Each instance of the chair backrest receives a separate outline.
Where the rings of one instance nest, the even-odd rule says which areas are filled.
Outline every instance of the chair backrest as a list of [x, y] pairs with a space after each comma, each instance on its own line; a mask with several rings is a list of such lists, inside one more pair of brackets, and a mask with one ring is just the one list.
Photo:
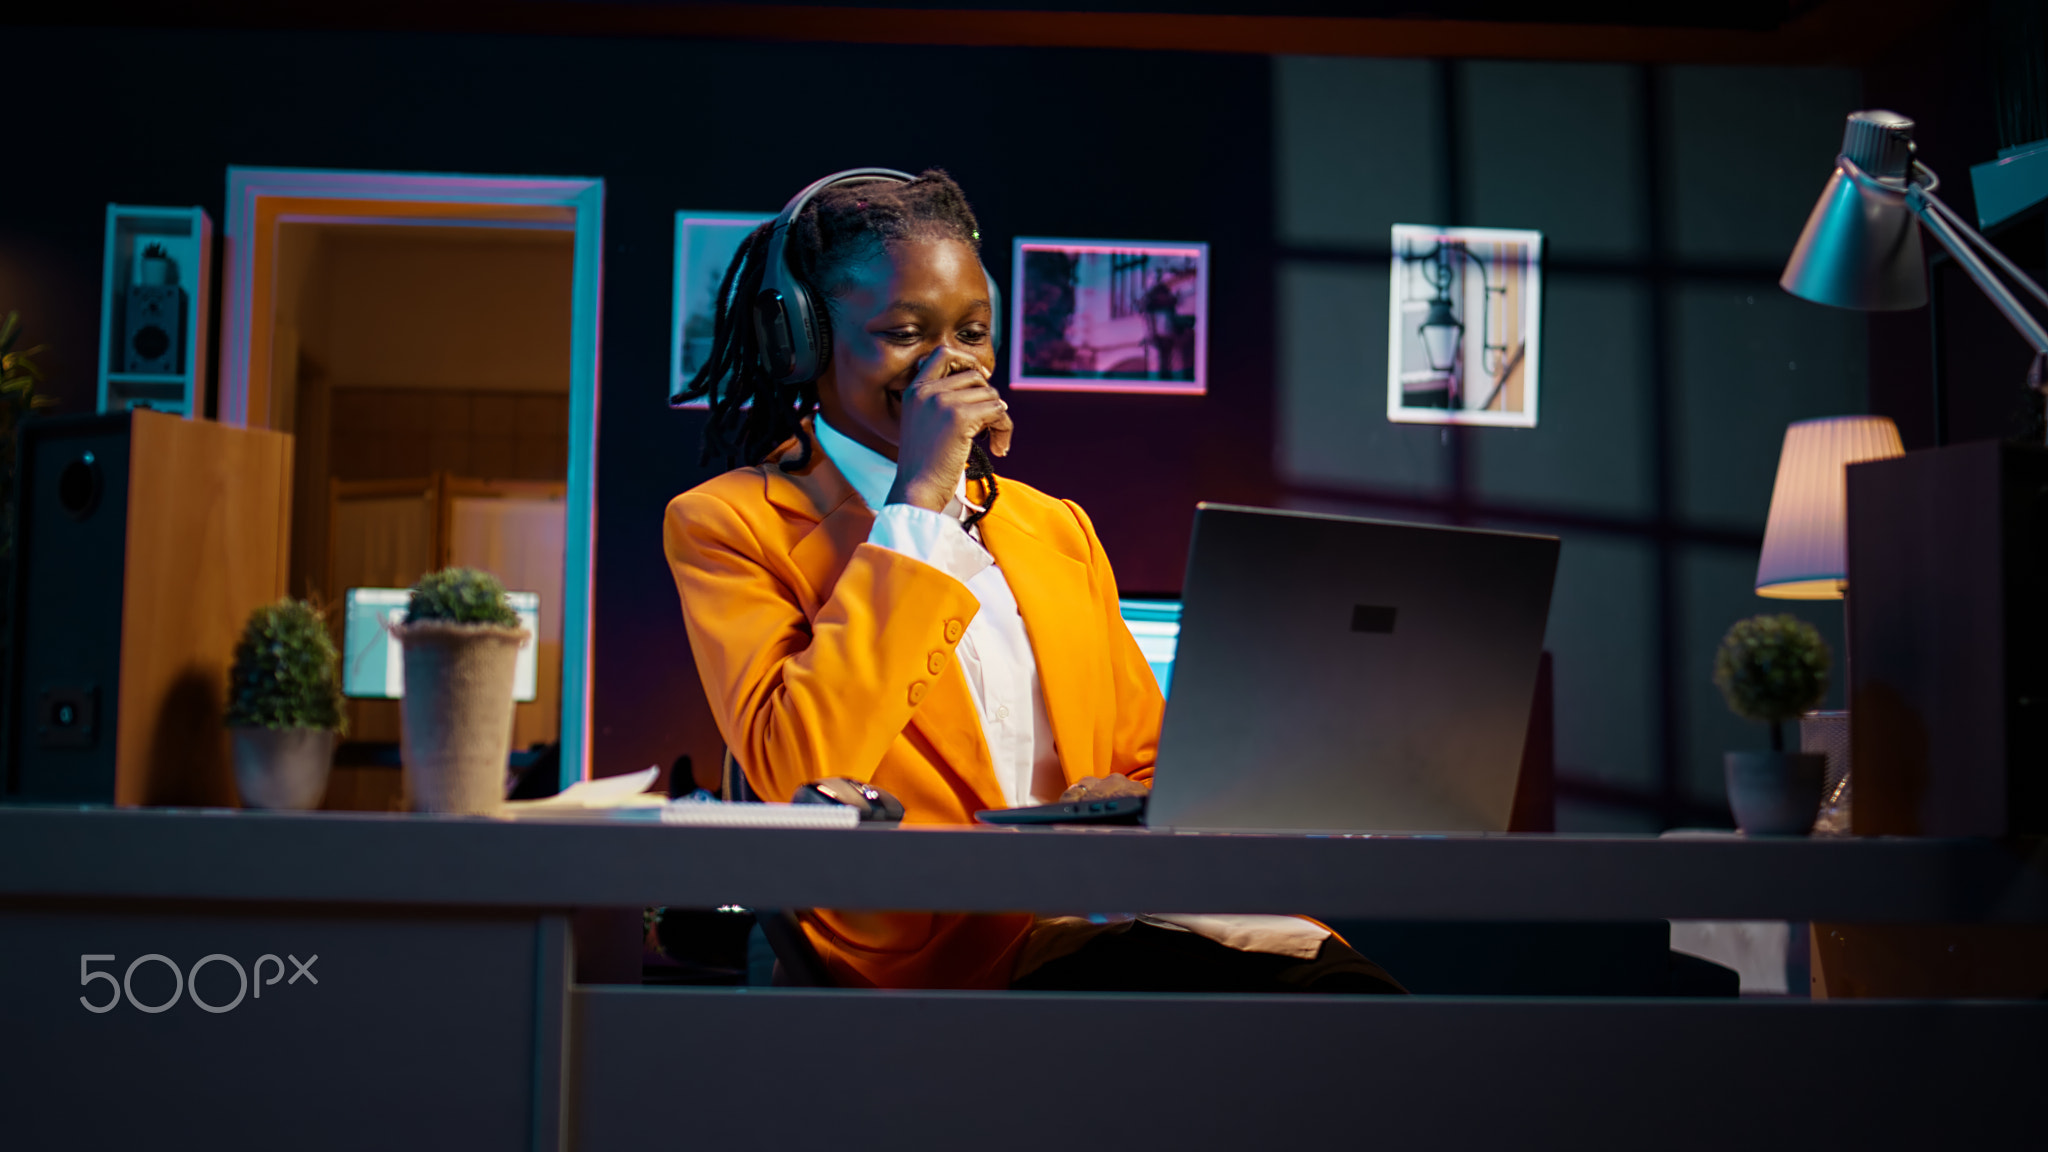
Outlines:
[[[804, 932], [797, 913], [789, 910], [755, 909], [756, 919], [776, 958], [773, 982], [776, 986], [801, 987], [832, 987], [833, 983], [823, 961]], [[760, 799], [749, 786], [743, 770], [728, 748], [724, 752], [721, 769], [721, 797], [728, 802], [755, 802]]]
[[724, 749], [720, 780], [720, 798], [727, 802], [757, 802], [759, 798], [750, 787], [740, 766], [729, 749]]
[[757, 922], [776, 957], [772, 982], [775, 986], [792, 987], [833, 987], [834, 983], [821, 958], [803, 931], [799, 918], [794, 911], [756, 909]]

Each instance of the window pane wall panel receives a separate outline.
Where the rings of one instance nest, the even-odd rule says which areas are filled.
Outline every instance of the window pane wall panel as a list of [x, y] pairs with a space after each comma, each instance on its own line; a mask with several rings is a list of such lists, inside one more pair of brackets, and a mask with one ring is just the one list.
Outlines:
[[1542, 230], [1550, 257], [1630, 258], [1646, 253], [1646, 194], [1643, 181], [1641, 110], [1637, 69], [1626, 65], [1501, 62], [1475, 62], [1458, 65], [1461, 116], [1459, 148], [1468, 190], [1464, 202], [1465, 218], [1441, 223]]
[[1377, 503], [1367, 498], [1348, 498], [1334, 494], [1289, 492], [1282, 494], [1275, 505], [1287, 510], [1406, 523], [1450, 526], [1455, 521], [1446, 509], [1402, 504]]
[[1671, 298], [1673, 342], [1671, 368], [1677, 394], [1679, 467], [1676, 481], [1681, 517], [1696, 524], [1761, 532], [1764, 527], [1785, 426], [1797, 420], [1864, 412], [1867, 407], [1867, 325], [1861, 313], [1815, 305], [1791, 296], [1768, 281], [1697, 281], [1680, 285]]
[[1282, 57], [1275, 61], [1277, 238], [1285, 245], [1386, 250], [1393, 223], [1434, 223], [1442, 201], [1440, 100], [1436, 64], [1427, 61]]
[[[1545, 642], [1553, 657], [1557, 775], [1561, 778], [1608, 785], [1654, 796], [1660, 779], [1654, 544], [1621, 536], [1564, 531]], [[1488, 526], [1540, 532], [1540, 527], [1498, 524]]]
[[1539, 423], [1534, 429], [1471, 429], [1476, 487], [1482, 501], [1579, 513], [1648, 517], [1654, 514], [1654, 456], [1657, 442], [1648, 328], [1651, 300], [1646, 278], [1551, 274], [1545, 282]]
[[[1752, 550], [1695, 545], [1681, 550], [1679, 576], [1681, 634], [1679, 668], [1682, 745], [1685, 750], [1683, 777], [1686, 796], [1702, 803], [1726, 804], [1723, 757], [1727, 751], [1768, 750], [1768, 728], [1733, 715], [1712, 680], [1715, 652], [1729, 628], [1739, 620], [1761, 614], [1789, 613], [1817, 627], [1833, 656], [1825, 708], [1843, 708], [1842, 661], [1844, 650], [1843, 602], [1767, 600], [1753, 594], [1757, 554]], [[1796, 726], [1787, 726], [1787, 746], [1796, 746]]]
[[1664, 116], [1666, 222], [1675, 253], [1685, 261], [1783, 265], [1830, 173], [1841, 144], [1845, 117], [1860, 106], [1860, 80], [1851, 69], [1766, 67], [1678, 67], [1661, 70]]
[[1561, 834], [1600, 835], [1627, 834], [1654, 834], [1664, 830], [1663, 822], [1654, 811], [1632, 806], [1623, 806], [1561, 795], [1556, 802], [1556, 832]]
[[1281, 264], [1279, 282], [1280, 370], [1278, 472], [1284, 482], [1302, 485], [1393, 492], [1413, 496], [1436, 496], [1448, 493], [1450, 453], [1440, 427], [1389, 423], [1386, 417], [1386, 341], [1389, 277], [1383, 264], [1325, 265], [1295, 261]]

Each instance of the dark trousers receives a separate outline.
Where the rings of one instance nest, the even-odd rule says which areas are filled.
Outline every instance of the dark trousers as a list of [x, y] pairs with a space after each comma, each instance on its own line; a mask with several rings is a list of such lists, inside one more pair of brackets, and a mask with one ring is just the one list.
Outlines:
[[1133, 922], [1124, 930], [1100, 934], [1077, 951], [1044, 964], [1013, 984], [1018, 990], [1063, 991], [1223, 993], [1404, 994], [1406, 990], [1386, 972], [1331, 935], [1312, 959], [1236, 950], [1192, 932]]

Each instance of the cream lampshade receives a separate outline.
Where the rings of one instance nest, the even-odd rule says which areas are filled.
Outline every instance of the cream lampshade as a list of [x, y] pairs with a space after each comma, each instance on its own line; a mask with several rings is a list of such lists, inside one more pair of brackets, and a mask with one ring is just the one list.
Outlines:
[[1758, 596], [1786, 599], [1840, 599], [1846, 589], [1846, 465], [1903, 455], [1902, 441], [1891, 419], [1876, 416], [1845, 416], [1795, 422], [1786, 429], [1755, 586]]

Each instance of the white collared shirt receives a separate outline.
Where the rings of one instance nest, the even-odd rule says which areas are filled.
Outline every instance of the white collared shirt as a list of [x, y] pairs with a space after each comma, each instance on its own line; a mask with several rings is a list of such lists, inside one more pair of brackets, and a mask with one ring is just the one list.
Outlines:
[[1054, 802], [1066, 786], [1031, 644], [1012, 591], [994, 558], [980, 545], [978, 529], [961, 527], [968, 510], [964, 475], [944, 513], [885, 500], [896, 478], [896, 463], [847, 437], [820, 416], [813, 420], [818, 445], [877, 516], [868, 541], [931, 565], [963, 583], [981, 604], [955, 649], [1006, 803], [1012, 807]]
[[[955, 649], [1007, 804], [1012, 807], [1055, 802], [1066, 786], [1031, 644], [1012, 591], [992, 555], [980, 543], [978, 528], [962, 528], [968, 508], [963, 474], [944, 513], [886, 500], [897, 474], [896, 463], [843, 435], [819, 415], [813, 421], [818, 445], [877, 517], [868, 541], [930, 565], [961, 581], [981, 604]], [[1313, 959], [1330, 932], [1312, 921], [1286, 916], [1161, 915], [1144, 917], [1153, 924], [1194, 932], [1236, 949]]]

